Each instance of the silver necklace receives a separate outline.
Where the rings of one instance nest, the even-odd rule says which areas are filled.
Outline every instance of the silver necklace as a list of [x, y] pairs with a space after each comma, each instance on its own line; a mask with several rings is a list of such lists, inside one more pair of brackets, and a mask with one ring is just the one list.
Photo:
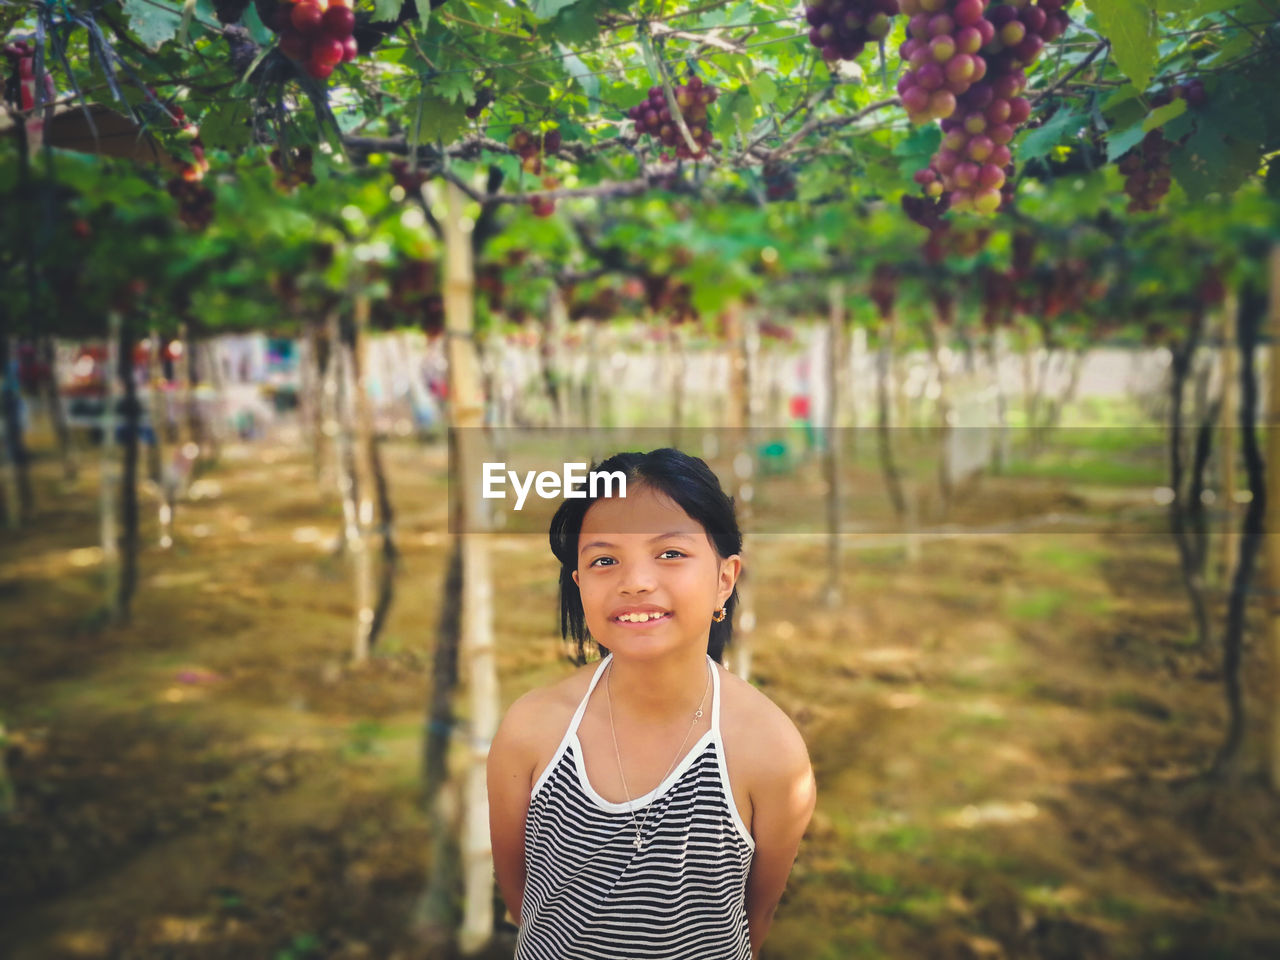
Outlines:
[[[625, 779], [614, 724], [612, 709], [610, 680], [612, 669], [611, 660], [606, 677], [606, 693], [610, 719], [610, 723], [619, 769], [631, 816], [636, 828], [636, 837], [633, 844], [638, 851], [642, 846], [642, 829], [647, 820], [652, 804], [646, 806], [643, 820], [637, 821], [631, 801], [630, 791]], [[659, 786], [667, 779], [680, 756], [685, 743], [694, 726], [703, 715], [702, 704], [706, 697], [711, 681], [710, 671], [707, 680], [707, 685], [699, 702], [699, 706], [681, 743], [670, 766], [659, 782]]]

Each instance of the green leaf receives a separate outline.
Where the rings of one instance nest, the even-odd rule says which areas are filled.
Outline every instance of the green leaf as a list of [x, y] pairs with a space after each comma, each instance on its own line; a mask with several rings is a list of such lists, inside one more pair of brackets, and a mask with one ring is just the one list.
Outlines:
[[1114, 163], [1140, 143], [1147, 134], [1139, 122], [1130, 127], [1118, 132], [1113, 131], [1107, 134], [1107, 163]]
[[742, 86], [721, 98], [719, 102], [720, 107], [714, 122], [714, 128], [717, 134], [723, 137], [730, 135], [735, 128], [741, 131], [745, 137], [749, 133], [754, 117], [754, 103], [749, 87]]
[[395, 21], [399, 16], [404, 0], [374, 0], [374, 11], [371, 20], [375, 22], [384, 22]]
[[197, 0], [184, 0], [182, 11], [181, 20], [178, 32], [176, 36], [177, 41], [180, 45], [186, 42], [190, 24], [195, 13]]
[[1246, 0], [1199, 0], [1193, 4], [1191, 12], [1193, 17], [1199, 17], [1241, 6]]
[[199, 126], [201, 139], [209, 148], [233, 149], [248, 145], [251, 140], [252, 131], [250, 121], [253, 114], [247, 101], [234, 101], [234, 100], [214, 107], [201, 116]]
[[438, 140], [448, 144], [468, 126], [464, 105], [449, 102], [432, 94], [426, 94], [423, 98], [422, 117], [419, 135], [421, 141], [431, 141]]
[[1063, 107], [1045, 123], [1036, 129], [1027, 131], [1019, 137], [1014, 154], [1023, 162], [1044, 156], [1061, 141], [1068, 132], [1073, 133], [1088, 122], [1087, 117], [1073, 109]]
[[158, 50], [164, 43], [174, 39], [178, 33], [182, 23], [182, 10], [177, 6], [166, 3], [161, 0], [122, 0], [123, 9], [130, 22], [130, 26], [141, 42], [153, 51]]
[[546, 28], [561, 44], [580, 45], [587, 44], [599, 35], [599, 24], [596, 17], [598, 7], [594, 0], [579, 0], [558, 13]]
[[251, 36], [260, 46], [267, 46], [274, 45], [276, 41], [275, 35], [262, 23], [255, 4], [250, 4], [246, 9], [241, 19], [242, 24], [248, 29]]
[[1107, 156], [1108, 162], [1115, 162], [1135, 146], [1145, 137], [1144, 123], [1139, 123], [1117, 132], [1113, 131], [1108, 133], [1107, 140]]
[[1130, 82], [1116, 90], [1101, 104], [1101, 110], [1105, 113], [1141, 95], [1141, 91]]
[[597, 112], [600, 100], [599, 95], [600, 80], [575, 54], [563, 45], [557, 45], [565, 67], [582, 88], [588, 99], [591, 114]]
[[777, 86], [773, 78], [766, 73], [760, 72], [750, 81], [750, 89], [755, 102], [762, 107], [766, 107], [776, 99], [777, 93]]
[[1198, 202], [1213, 192], [1227, 197], [1257, 171], [1259, 157], [1256, 145], [1238, 139], [1212, 123], [1206, 118], [1184, 146], [1171, 155], [1171, 165], [1174, 175], [1192, 201]]
[[1146, 89], [1155, 70], [1157, 58], [1157, 42], [1155, 18], [1152, 9], [1142, 0], [1087, 0], [1087, 5], [1093, 14], [1101, 33], [1111, 41], [1113, 54], [1120, 69], [1139, 89]]
[[920, 155], [929, 156], [938, 150], [942, 137], [941, 130], [936, 124], [926, 124], [916, 127], [912, 127], [908, 134], [893, 148], [892, 155], [900, 157], [915, 157]]
[[465, 70], [455, 70], [441, 73], [432, 79], [432, 86], [435, 94], [452, 102], [461, 102], [467, 105], [475, 104], [476, 98], [475, 89], [470, 75]]
[[419, 20], [423, 34], [427, 31], [431, 18], [431, 7], [430, 0], [415, 0]]
[[533, 0], [530, 8], [535, 18], [545, 21], [553, 18], [563, 9], [573, 4], [576, 0]]
[[1187, 108], [1187, 101], [1176, 97], [1173, 101], [1152, 111], [1142, 124], [1142, 131], [1147, 132], [1159, 128], [1169, 121], [1185, 113]]

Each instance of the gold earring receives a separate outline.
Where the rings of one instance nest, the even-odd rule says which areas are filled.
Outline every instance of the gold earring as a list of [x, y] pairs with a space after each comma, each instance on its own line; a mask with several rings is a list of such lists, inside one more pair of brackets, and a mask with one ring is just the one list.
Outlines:
[[723, 622], [726, 616], [725, 608], [721, 607], [717, 608], [712, 618], [714, 622]]

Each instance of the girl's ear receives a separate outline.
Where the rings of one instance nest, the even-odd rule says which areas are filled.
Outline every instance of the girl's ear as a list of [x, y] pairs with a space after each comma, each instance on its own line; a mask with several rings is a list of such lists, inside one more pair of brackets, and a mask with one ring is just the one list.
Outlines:
[[721, 561], [719, 581], [719, 600], [721, 604], [725, 603], [732, 594], [737, 580], [740, 576], [742, 564], [740, 555], [734, 554]]
[[571, 574], [574, 582], [576, 586], [580, 588], [579, 575], [576, 569]]

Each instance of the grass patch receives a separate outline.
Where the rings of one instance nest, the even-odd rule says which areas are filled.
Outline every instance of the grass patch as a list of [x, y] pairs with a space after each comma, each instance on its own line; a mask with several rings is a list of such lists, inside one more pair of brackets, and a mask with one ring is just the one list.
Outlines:
[[1026, 559], [1030, 563], [1049, 567], [1055, 570], [1073, 574], [1096, 574], [1108, 555], [1100, 550], [1089, 548], [1081, 548], [1057, 542], [1045, 542], [1039, 544], [1030, 551]]
[[1077, 454], [1057, 457], [1046, 455], [1035, 462], [1017, 461], [1006, 465], [1003, 476], [1016, 478], [1052, 479], [1072, 483], [1121, 486], [1159, 486], [1166, 482], [1167, 467], [1161, 463], [1134, 463], [1108, 457], [1088, 457]]
[[907, 853], [929, 848], [934, 844], [934, 832], [920, 825], [910, 824], [901, 824], [887, 829], [872, 836], [864, 845], [867, 849], [879, 852]]
[[1095, 909], [1097, 914], [1118, 922], [1129, 922], [1143, 915], [1146, 911], [1139, 903], [1129, 898], [1117, 895], [1108, 894], [1101, 897], [1095, 902]]
[[1005, 612], [1011, 619], [1019, 621], [1041, 621], [1053, 618], [1072, 598], [1072, 594], [1068, 591], [1056, 588], [1046, 587], [1011, 597], [1005, 602]]

